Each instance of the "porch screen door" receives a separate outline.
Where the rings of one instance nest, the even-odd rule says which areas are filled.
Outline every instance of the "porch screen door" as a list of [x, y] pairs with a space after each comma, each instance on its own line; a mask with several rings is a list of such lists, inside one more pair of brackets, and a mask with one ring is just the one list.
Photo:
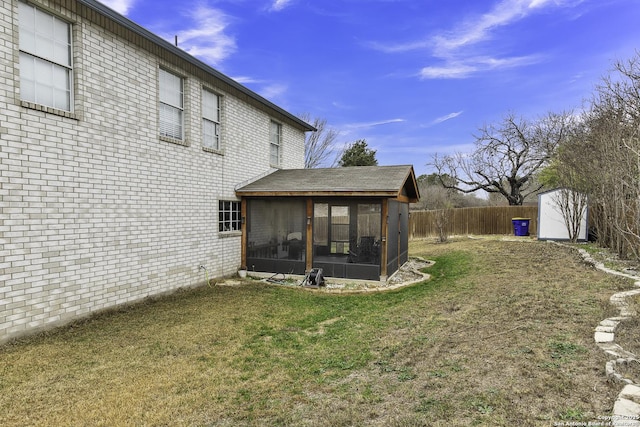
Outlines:
[[330, 229], [331, 230], [330, 237], [330, 252], [333, 254], [349, 254], [349, 227], [350, 221], [349, 206], [331, 206]]

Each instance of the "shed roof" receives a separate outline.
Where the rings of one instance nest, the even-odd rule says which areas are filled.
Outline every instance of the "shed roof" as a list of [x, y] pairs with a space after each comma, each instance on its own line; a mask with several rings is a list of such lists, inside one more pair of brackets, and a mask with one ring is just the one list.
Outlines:
[[378, 197], [395, 198], [411, 202], [417, 202], [420, 198], [414, 171], [412, 165], [400, 165], [398, 166], [371, 166], [307, 169], [285, 169], [276, 171], [236, 190], [237, 196], [329, 196], [352, 197]]

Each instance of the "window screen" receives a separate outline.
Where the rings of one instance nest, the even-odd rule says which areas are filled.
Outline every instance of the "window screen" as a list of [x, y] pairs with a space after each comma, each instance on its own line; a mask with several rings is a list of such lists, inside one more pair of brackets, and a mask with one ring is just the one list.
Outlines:
[[220, 150], [220, 145], [219, 141], [220, 135], [220, 97], [216, 94], [207, 90], [202, 90], [202, 105], [203, 127], [203, 145], [208, 148], [216, 150]]
[[160, 129], [160, 135], [171, 138], [181, 140], [183, 139], [183, 79], [180, 77], [161, 69], [159, 73], [159, 95], [160, 103], [159, 107]]
[[280, 155], [282, 132], [282, 125], [278, 123], [272, 121], [270, 127], [270, 161], [271, 165], [280, 165]]
[[71, 112], [72, 99], [71, 82], [72, 77], [71, 32], [70, 24], [33, 6], [20, 2], [19, 7], [20, 68], [20, 79], [21, 99], [27, 101]]

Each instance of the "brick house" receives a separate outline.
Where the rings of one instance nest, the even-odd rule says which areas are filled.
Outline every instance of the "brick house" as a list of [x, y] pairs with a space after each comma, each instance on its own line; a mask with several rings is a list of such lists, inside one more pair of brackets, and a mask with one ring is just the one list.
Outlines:
[[102, 309], [204, 282], [203, 264], [211, 277], [233, 274], [241, 264], [241, 204], [234, 188], [272, 170], [303, 168], [305, 132], [314, 130], [311, 126], [210, 67], [94, 0], [5, 0], [0, 3], [0, 321], [0, 343], [27, 332], [57, 325]]

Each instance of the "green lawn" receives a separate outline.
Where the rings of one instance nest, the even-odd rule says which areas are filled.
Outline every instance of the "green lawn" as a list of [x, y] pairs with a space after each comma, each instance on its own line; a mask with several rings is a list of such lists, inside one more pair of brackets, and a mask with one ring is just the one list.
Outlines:
[[614, 314], [607, 301], [612, 292], [632, 286], [629, 281], [604, 275], [584, 264], [573, 250], [546, 243], [464, 239], [446, 244], [412, 241], [411, 253], [437, 261], [428, 271], [432, 280], [396, 291], [373, 294], [339, 295], [308, 292], [301, 289], [253, 282], [238, 287], [214, 286], [182, 291], [0, 347], [0, 425], [212, 425], [219, 426], [268, 425], [342, 426], [360, 425], [401, 426], [507, 426], [552, 425], [558, 421], [592, 421], [609, 413], [621, 385], [607, 383], [604, 373], [606, 358], [593, 342], [593, 330], [600, 320]]

